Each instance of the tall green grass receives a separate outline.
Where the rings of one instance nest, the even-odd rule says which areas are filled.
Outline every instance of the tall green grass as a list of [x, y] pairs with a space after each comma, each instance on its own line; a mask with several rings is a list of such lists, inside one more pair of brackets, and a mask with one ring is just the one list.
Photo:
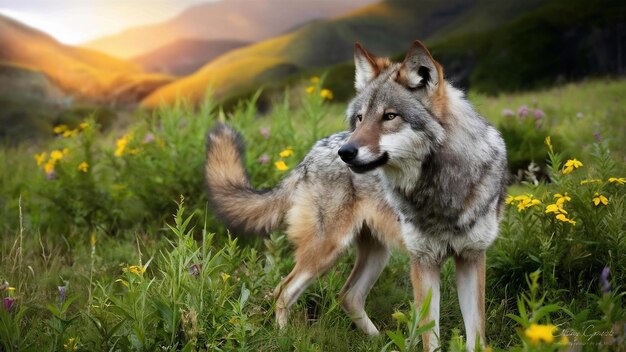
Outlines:
[[[275, 167], [278, 161], [293, 169], [318, 138], [344, 128], [343, 107], [319, 96], [324, 83], [307, 81], [275, 101], [269, 114], [259, 114], [254, 99], [239, 104], [230, 114], [207, 102], [196, 111], [183, 103], [171, 108], [159, 109], [121, 131], [101, 131], [93, 119], [86, 117], [85, 124], [67, 127], [75, 131], [38, 147], [22, 146], [0, 150], [0, 176], [0, 231], [1, 235], [0, 294], [0, 351], [45, 349], [50, 350], [238, 350], [400, 350], [419, 343], [419, 316], [413, 308], [407, 256], [397, 251], [369, 296], [366, 309], [383, 334], [377, 338], [365, 338], [343, 313], [336, 297], [349, 273], [355, 256], [350, 252], [330, 272], [305, 292], [294, 308], [286, 331], [279, 331], [274, 324], [272, 290], [293, 265], [289, 243], [280, 231], [264, 239], [230, 233], [213, 217], [205, 202], [203, 172], [205, 132], [218, 120], [226, 120], [242, 132], [247, 143], [246, 164], [255, 187], [273, 187], [287, 172]], [[626, 114], [623, 105], [612, 101], [618, 93], [626, 91], [626, 83], [598, 81], [546, 91], [492, 98], [471, 94], [478, 109], [504, 131], [511, 155], [520, 155], [521, 181], [508, 189], [511, 196], [500, 237], [488, 253], [487, 286], [487, 335], [491, 350], [563, 350], [576, 344], [587, 351], [624, 349], [626, 258], [624, 160], [622, 120]], [[441, 343], [451, 351], [464, 350], [463, 325], [454, 287], [454, 267], [449, 261], [442, 271]], [[517, 115], [519, 105], [542, 110], [541, 126]], [[583, 165], [567, 170], [566, 162], [575, 158]], [[514, 111], [513, 116], [500, 116], [505, 107]], [[44, 152], [39, 165], [33, 156]], [[596, 123], [601, 139], [595, 140]], [[52, 160], [54, 172], [45, 165]], [[520, 135], [526, 143], [514, 142]], [[532, 160], [539, 168], [527, 167]]]

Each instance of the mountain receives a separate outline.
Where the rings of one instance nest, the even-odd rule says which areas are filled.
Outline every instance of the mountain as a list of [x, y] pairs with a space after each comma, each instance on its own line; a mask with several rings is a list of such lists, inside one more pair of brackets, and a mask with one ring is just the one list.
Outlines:
[[150, 75], [144, 74], [138, 65], [117, 59], [107, 55], [88, 49], [64, 45], [47, 35], [5, 16], [0, 15], [0, 62], [12, 64], [43, 73], [56, 86], [66, 94], [76, 98], [94, 102], [113, 104], [135, 102], [159, 86], [172, 81], [170, 77], [162, 75]]
[[117, 34], [101, 38], [84, 44], [85, 47], [95, 49], [117, 57], [128, 58], [138, 56], [183, 39], [226, 40], [253, 42], [281, 34], [312, 20], [331, 18], [367, 4], [376, 0], [357, 0], [345, 1], [325, 0], [305, 1], [283, 0], [221, 0], [223, 1], [208, 2], [193, 6], [166, 22], [129, 29]]
[[281, 90], [302, 75], [328, 73], [325, 86], [333, 90], [337, 99], [346, 99], [353, 94], [352, 84], [354, 68], [352, 62], [353, 42], [359, 41], [375, 54], [389, 56], [400, 61], [414, 38], [426, 41], [433, 54], [444, 66], [447, 77], [458, 86], [493, 94], [503, 91], [513, 91], [538, 88], [590, 76], [623, 75], [626, 71], [626, 56], [624, 43], [626, 23], [626, 3], [615, 0], [599, 0], [592, 4], [584, 0], [518, 0], [505, 2], [485, 0], [461, 1], [426, 1], [388, 0], [362, 8], [350, 14], [333, 20], [314, 23], [287, 34], [229, 52], [206, 65], [195, 73], [158, 89], [141, 102], [144, 107], [153, 107], [161, 103], [171, 104], [181, 95], [196, 103], [202, 100], [208, 88], [218, 101], [230, 103], [241, 97], [248, 96], [260, 87], [265, 87], [265, 91]]
[[[407, 50], [412, 41], [418, 38], [424, 40], [446, 32], [452, 33], [463, 20], [473, 20], [484, 28], [492, 28], [518, 15], [516, 11], [533, 9], [544, 2], [539, 0], [529, 1], [520, 0], [510, 1], [505, 4], [488, 0], [417, 1], [407, 0], [387, 0], [361, 8], [351, 13], [335, 19], [312, 23], [287, 34], [231, 51], [212, 61], [190, 76], [180, 79], [157, 90], [141, 102], [143, 106], [152, 107], [162, 103], [173, 103], [180, 95], [196, 102], [200, 101], [209, 87], [216, 98], [222, 100], [253, 90], [260, 85], [278, 82], [292, 75], [325, 67], [350, 60], [353, 54], [354, 42], [361, 41], [366, 48], [379, 55], [390, 55]], [[345, 79], [351, 85], [352, 77]], [[498, 17], [491, 19], [490, 12]], [[513, 7], [514, 11], [508, 11], [507, 7]], [[491, 21], [479, 21], [486, 17]]]
[[157, 49], [148, 53], [135, 57], [130, 60], [142, 67], [145, 72], [162, 73], [180, 76], [187, 75], [192, 73], [213, 59], [231, 50], [247, 45], [249, 43], [232, 40], [211, 40], [183, 39]]

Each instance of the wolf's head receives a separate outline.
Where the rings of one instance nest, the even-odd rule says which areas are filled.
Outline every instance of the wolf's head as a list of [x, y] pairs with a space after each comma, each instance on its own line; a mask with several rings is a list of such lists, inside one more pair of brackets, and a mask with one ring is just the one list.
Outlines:
[[366, 172], [384, 165], [403, 168], [403, 163], [420, 161], [428, 154], [431, 148], [442, 141], [447, 107], [446, 88], [441, 65], [434, 60], [425, 46], [417, 40], [409, 50], [403, 62], [395, 64], [388, 59], [376, 57], [357, 43], [355, 49], [355, 86], [357, 94], [347, 109], [347, 118], [353, 133], [347, 141], [339, 150], [340, 157], [355, 172]]

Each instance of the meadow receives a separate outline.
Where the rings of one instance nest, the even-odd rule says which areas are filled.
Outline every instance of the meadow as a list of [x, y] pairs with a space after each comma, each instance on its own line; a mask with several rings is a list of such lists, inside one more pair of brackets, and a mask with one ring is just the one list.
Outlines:
[[[272, 290], [293, 266], [290, 247], [282, 232], [263, 238], [228, 232], [213, 216], [207, 204], [203, 176], [205, 132], [217, 121], [226, 121], [242, 132], [247, 144], [246, 165], [255, 188], [272, 187], [298, 163], [317, 139], [344, 128], [345, 103], [334, 101], [332, 93], [317, 76], [273, 97], [272, 109], [260, 114], [254, 96], [227, 112], [207, 99], [195, 109], [182, 101], [173, 106], [139, 114], [104, 130], [91, 115], [71, 125], [55, 125], [51, 140], [35, 145], [22, 145], [0, 148], [0, 299], [0, 351], [153, 351], [157, 350], [274, 351], [403, 351], [420, 349], [420, 332], [429, 327], [418, 325], [425, 304], [413, 305], [407, 255], [397, 250], [368, 298], [366, 309], [383, 334], [378, 338], [366, 338], [342, 311], [337, 296], [352, 267], [355, 255], [350, 251], [339, 264], [304, 293], [292, 311], [288, 329], [280, 332], [274, 324]], [[511, 173], [507, 210], [499, 238], [487, 254], [487, 348], [491, 351], [626, 351], [626, 226], [626, 168], [625, 81], [596, 79], [542, 90], [493, 97], [471, 92], [468, 96], [480, 112], [501, 130], [507, 143]], [[463, 326], [454, 286], [454, 267], [450, 261], [443, 268], [440, 341], [444, 351], [465, 351]]]

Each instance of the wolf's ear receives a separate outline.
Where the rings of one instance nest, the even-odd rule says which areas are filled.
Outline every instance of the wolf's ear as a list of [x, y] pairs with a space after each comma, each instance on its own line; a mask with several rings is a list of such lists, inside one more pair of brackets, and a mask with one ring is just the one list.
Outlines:
[[408, 52], [404, 60], [398, 73], [397, 81], [410, 89], [415, 89], [424, 87], [430, 89], [436, 87], [443, 79], [443, 73], [440, 64], [434, 60], [432, 56], [424, 44], [417, 39]]
[[361, 90], [372, 80], [378, 75], [377, 58], [366, 50], [358, 41], [355, 45], [354, 59], [355, 63], [355, 88], [357, 92]]

